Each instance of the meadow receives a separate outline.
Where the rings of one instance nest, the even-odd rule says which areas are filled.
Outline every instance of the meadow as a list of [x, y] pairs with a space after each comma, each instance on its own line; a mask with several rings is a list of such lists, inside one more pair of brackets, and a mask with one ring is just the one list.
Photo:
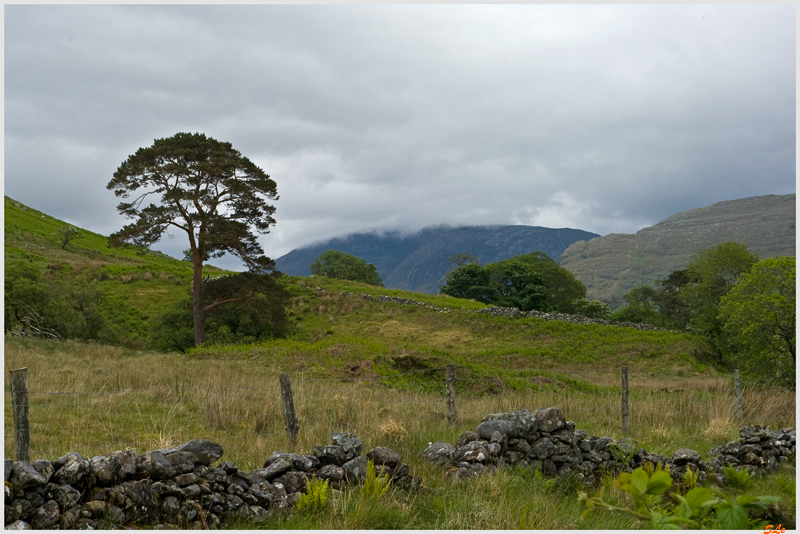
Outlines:
[[[268, 521], [266, 528], [364, 529], [381, 528], [448, 529], [627, 529], [647, 526], [629, 517], [597, 513], [584, 520], [573, 481], [544, 478], [526, 470], [512, 469], [457, 483], [418, 456], [428, 443], [444, 440], [454, 444], [462, 432], [475, 429], [486, 414], [554, 406], [589, 435], [622, 438], [620, 368], [628, 366], [630, 381], [630, 438], [648, 451], [668, 456], [684, 446], [704, 453], [715, 446], [738, 438], [739, 421], [731, 373], [707, 361], [704, 343], [686, 332], [643, 331], [609, 325], [583, 325], [532, 318], [515, 319], [475, 314], [484, 304], [440, 295], [418, 294], [338, 280], [282, 277], [292, 297], [288, 310], [290, 334], [285, 338], [244, 345], [208, 345], [182, 354], [145, 350], [149, 322], [159, 310], [187, 294], [191, 268], [186, 262], [129, 248], [110, 248], [105, 237], [87, 232], [63, 249], [55, 236], [64, 223], [5, 198], [5, 261], [33, 263], [51, 277], [62, 271], [84, 274], [106, 294], [109, 317], [119, 322], [120, 344], [48, 341], [5, 335], [4, 453], [12, 459], [14, 448], [9, 370], [28, 367], [32, 459], [54, 459], [75, 450], [87, 457], [130, 448], [143, 452], [201, 438], [221, 443], [227, 460], [245, 471], [260, 467], [273, 451], [309, 453], [314, 445], [329, 444], [331, 432], [354, 432], [368, 449], [379, 445], [395, 449], [423, 481], [424, 490], [408, 493], [395, 489], [377, 501], [351, 489], [334, 494], [324, 512], [295, 513]], [[743, 383], [743, 422], [780, 428], [796, 425], [795, 392], [747, 382]], [[751, 482], [749, 487], [725, 491], [777, 495], [783, 500], [775, 514], [787, 528], [795, 523], [795, 469], [794, 462]], [[289, 374], [300, 428], [297, 445], [290, 451], [284, 426], [278, 376]], [[448, 425], [443, 366], [457, 365], [457, 424]], [[425, 302], [424, 306], [377, 301], [383, 295]], [[207, 273], [224, 272], [208, 266]]]

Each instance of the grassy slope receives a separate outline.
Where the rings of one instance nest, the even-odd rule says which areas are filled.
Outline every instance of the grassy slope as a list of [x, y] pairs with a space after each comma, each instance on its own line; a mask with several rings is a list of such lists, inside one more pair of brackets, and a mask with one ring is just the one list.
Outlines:
[[[189, 355], [161, 354], [89, 344], [6, 339], [5, 370], [28, 366], [31, 392], [78, 391], [80, 395], [31, 394], [34, 456], [52, 458], [74, 449], [90, 456], [129, 446], [145, 451], [200, 437], [216, 440], [225, 447], [226, 459], [246, 470], [258, 467], [273, 450], [288, 450], [277, 386], [279, 373], [290, 373], [301, 431], [296, 452], [308, 452], [313, 445], [326, 444], [332, 431], [354, 431], [368, 447], [380, 445], [396, 448], [431, 491], [414, 495], [395, 494], [376, 505], [349, 491], [336, 496], [333, 510], [319, 516], [298, 514], [268, 523], [271, 528], [627, 528], [644, 526], [619, 516], [597, 514], [584, 521], [572, 488], [549, 485], [524, 473], [502, 473], [454, 486], [442, 473], [417, 457], [430, 440], [455, 442], [462, 431], [474, 429], [486, 413], [556, 405], [589, 434], [619, 436], [619, 366], [631, 367], [631, 436], [650, 451], [668, 454], [683, 446], [701, 451], [736, 438], [737, 424], [727, 378], [691, 358], [698, 341], [683, 333], [638, 331], [620, 327], [495, 318], [474, 313], [484, 305], [466, 300], [372, 287], [347, 281], [285, 277], [294, 298], [289, 311], [294, 327], [291, 337], [247, 346], [215, 346], [199, 348]], [[44, 269], [60, 262], [75, 270], [93, 269], [108, 295], [126, 304], [139, 322], [187, 290], [190, 270], [187, 264], [170, 258], [137, 255], [133, 249], [109, 249], [105, 237], [87, 232], [63, 251], [53, 235], [64, 223], [6, 199], [6, 261], [33, 261]], [[786, 426], [794, 423], [794, 397], [745, 390], [745, 422]], [[458, 425], [447, 425], [441, 371], [383, 378], [392, 375], [450, 364], [458, 363]], [[362, 293], [412, 298], [450, 312], [359, 298]], [[10, 402], [5, 401], [6, 457], [12, 454]], [[794, 480], [793, 466], [768, 480]], [[687, 392], [653, 394], [664, 385]], [[793, 502], [794, 489], [783, 496]]]

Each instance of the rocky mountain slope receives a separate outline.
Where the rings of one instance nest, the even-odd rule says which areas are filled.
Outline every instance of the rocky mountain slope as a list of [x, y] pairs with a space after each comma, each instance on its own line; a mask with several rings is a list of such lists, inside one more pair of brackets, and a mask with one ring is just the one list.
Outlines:
[[676, 214], [649, 228], [645, 228], [634, 234], [612, 234], [571, 244], [559, 258], [559, 264], [573, 273], [588, 287], [588, 297], [614, 303], [633, 287], [666, 278], [673, 270], [686, 268], [694, 253], [727, 241], [738, 241], [746, 244], [763, 259], [780, 255], [796, 255], [796, 194], [786, 195], [770, 195], [720, 202], [713, 205]]
[[475, 255], [481, 263], [485, 264], [540, 250], [555, 259], [572, 243], [597, 237], [594, 233], [572, 229], [554, 229], [519, 225], [514, 226], [430, 227], [406, 236], [394, 232], [382, 235], [374, 233], [357, 233], [294, 250], [276, 260], [277, 269], [285, 273], [298, 276], [309, 276], [310, 265], [322, 252], [331, 249], [355, 255], [375, 265], [383, 280], [386, 287], [435, 294], [444, 283], [448, 267], [446, 259], [452, 254], [461, 253]]

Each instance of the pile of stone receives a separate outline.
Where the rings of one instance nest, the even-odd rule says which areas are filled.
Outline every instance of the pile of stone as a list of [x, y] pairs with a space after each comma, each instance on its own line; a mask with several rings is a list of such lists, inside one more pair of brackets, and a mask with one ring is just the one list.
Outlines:
[[[363, 293], [357, 296], [366, 300], [374, 300], [378, 302], [389, 302], [404, 305], [412, 305], [422, 307], [443, 313], [449, 312], [449, 308], [441, 308], [432, 305], [428, 305], [423, 302], [412, 299], [393, 296], [381, 295], [376, 298], [369, 294]], [[353, 292], [343, 292], [339, 295], [346, 298], [355, 296]]]
[[138, 526], [158, 528], [216, 528], [242, 518], [260, 524], [275, 514], [288, 510], [298, 501], [312, 477], [329, 480], [332, 488], [361, 483], [365, 480], [368, 460], [372, 459], [378, 474], [387, 474], [394, 485], [403, 488], [419, 487], [420, 479], [411, 475], [397, 452], [378, 446], [362, 456], [363, 445], [358, 438], [349, 434], [333, 434], [331, 445], [314, 447], [314, 453], [309, 455], [275, 452], [267, 459], [262, 468], [245, 473], [229, 462], [211, 465], [222, 457], [223, 451], [219, 444], [204, 440], [193, 440], [177, 447], [152, 451], [137, 456], [131, 449], [87, 459], [75, 451], [54, 461], [40, 460], [29, 462], [5, 460], [5, 529], [90, 529]]
[[777, 469], [777, 464], [795, 454], [795, 429], [788, 428], [774, 432], [758, 427], [746, 427], [741, 430], [743, 441], [730, 443], [713, 451], [722, 456], [704, 463], [699, 453], [690, 449], [679, 449], [669, 458], [656, 454], [650, 454], [627, 438], [618, 440], [608, 437], [588, 436], [587, 432], [575, 429], [575, 424], [567, 420], [557, 408], [550, 408], [487, 415], [474, 431], [463, 432], [455, 446], [443, 441], [431, 444], [420, 454], [431, 462], [448, 469], [448, 474], [458, 479], [473, 477], [504, 466], [517, 465], [539, 471], [548, 476], [573, 476], [589, 484], [596, 482], [603, 472], [632, 471], [648, 462], [669, 470], [672, 477], [681, 480], [688, 469], [697, 476], [700, 484], [710, 477], [717, 484], [727, 483], [722, 470], [729, 464], [744, 465], [753, 473]]
[[475, 312], [498, 317], [509, 317], [513, 318], [528, 317], [534, 317], [549, 321], [558, 321], [569, 322], [575, 324], [600, 324], [631, 328], [639, 330], [647, 330], [662, 331], [666, 329], [651, 325], [626, 322], [616, 322], [607, 320], [590, 318], [578, 315], [574, 315], [554, 312], [542, 312], [534, 310], [523, 312], [517, 308], [501, 307], [487, 307]]
[[779, 463], [793, 456], [796, 451], [796, 438], [795, 429], [790, 427], [772, 431], [767, 427], [757, 425], [740, 428], [739, 434], [741, 439], [737, 441], [732, 441], [724, 445], [718, 446], [708, 451], [707, 456], [712, 458], [705, 463], [714, 469], [721, 471], [723, 467], [730, 465], [737, 468], [745, 468], [752, 474], [761, 474], [767, 471], [773, 471], [777, 469]]

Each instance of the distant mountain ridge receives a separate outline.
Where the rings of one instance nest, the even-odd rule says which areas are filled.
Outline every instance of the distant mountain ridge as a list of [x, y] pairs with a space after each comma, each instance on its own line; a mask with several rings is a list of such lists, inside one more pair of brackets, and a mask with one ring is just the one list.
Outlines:
[[559, 258], [559, 264], [571, 272], [587, 286], [588, 298], [610, 302], [619, 299], [632, 288], [664, 279], [674, 270], [686, 268], [694, 253], [728, 241], [744, 242], [763, 259], [781, 255], [796, 256], [796, 194], [785, 195], [768, 195], [720, 202], [707, 207], [681, 212], [634, 234], [612, 234], [571, 244]]
[[541, 251], [556, 259], [574, 242], [599, 237], [599, 234], [573, 229], [554, 229], [532, 226], [515, 225], [510, 226], [465, 226], [461, 227], [433, 226], [405, 236], [396, 231], [384, 234], [372, 233], [356, 233], [294, 250], [276, 260], [277, 269], [289, 275], [306, 276], [310, 275], [310, 264], [323, 252], [330, 249], [352, 254], [375, 265], [383, 280], [386, 287], [438, 295], [440, 286], [444, 284], [448, 266], [446, 260], [452, 253], [474, 254], [483, 265], [534, 251]]

